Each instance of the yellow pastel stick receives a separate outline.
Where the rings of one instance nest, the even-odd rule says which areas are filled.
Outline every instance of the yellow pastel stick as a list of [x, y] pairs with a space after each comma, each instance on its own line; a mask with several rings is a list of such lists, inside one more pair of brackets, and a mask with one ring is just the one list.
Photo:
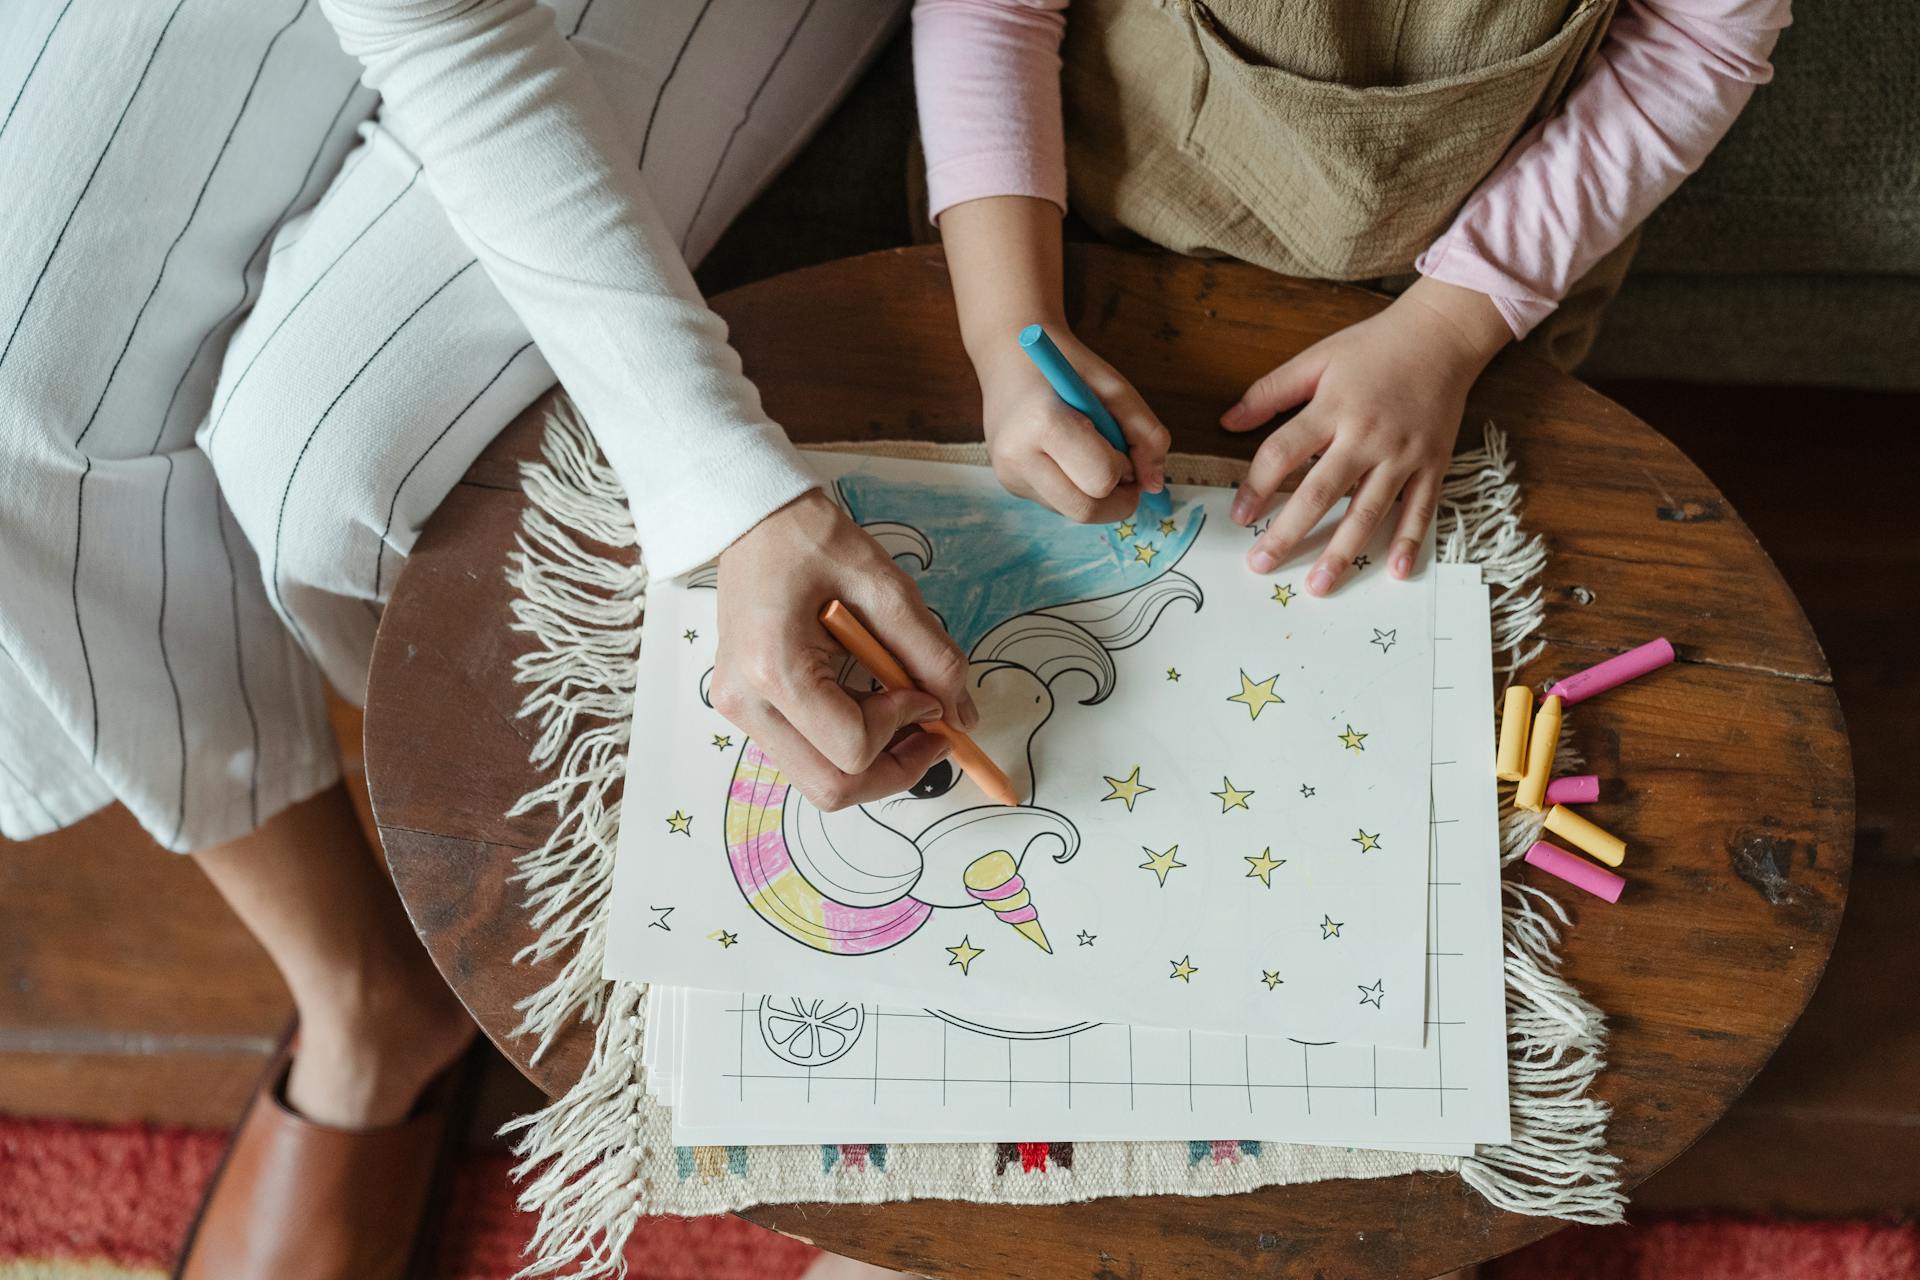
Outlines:
[[1541, 704], [1531, 726], [1527, 751], [1527, 768], [1516, 789], [1514, 803], [1517, 808], [1537, 812], [1542, 810], [1545, 790], [1550, 778], [1562, 720], [1562, 699], [1551, 694]]
[[1548, 812], [1544, 823], [1546, 830], [1555, 833], [1606, 865], [1616, 868], [1622, 864], [1626, 850], [1626, 843], [1565, 806], [1556, 804]]
[[1517, 683], [1506, 691], [1497, 751], [1496, 776], [1500, 781], [1517, 782], [1524, 777], [1526, 770], [1528, 729], [1533, 710], [1533, 696], [1531, 687]]

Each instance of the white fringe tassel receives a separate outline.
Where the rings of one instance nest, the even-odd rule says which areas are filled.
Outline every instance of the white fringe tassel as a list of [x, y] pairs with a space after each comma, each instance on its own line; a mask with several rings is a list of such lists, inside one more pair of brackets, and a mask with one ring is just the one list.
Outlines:
[[522, 465], [523, 487], [530, 501], [507, 575], [516, 592], [514, 629], [532, 635], [541, 647], [515, 661], [515, 682], [530, 685], [518, 715], [537, 718], [541, 731], [530, 759], [540, 769], [558, 766], [551, 780], [519, 800], [508, 812], [513, 817], [551, 803], [559, 818], [545, 843], [517, 859], [517, 875], [537, 938], [515, 961], [537, 963], [566, 952], [567, 958], [556, 979], [517, 1006], [524, 1018], [513, 1034], [539, 1037], [532, 1059], [537, 1062], [575, 1015], [593, 1020], [602, 1008], [606, 985], [601, 974], [620, 807], [608, 795], [624, 776], [632, 710], [638, 631], [647, 580], [643, 566], [582, 545], [581, 536], [615, 549], [635, 547], [635, 536], [623, 490], [569, 402], [564, 400], [545, 431], [542, 462]]
[[[559, 818], [547, 842], [519, 859], [517, 876], [539, 939], [517, 958], [532, 962], [568, 956], [553, 981], [518, 1006], [524, 1017], [515, 1034], [537, 1037], [537, 1061], [575, 1017], [599, 1021], [590, 1063], [569, 1094], [514, 1124], [521, 1208], [539, 1215], [526, 1277], [578, 1266], [580, 1276], [623, 1274], [622, 1250], [633, 1227], [654, 1200], [645, 1169], [665, 1126], [644, 1122], [639, 1074], [645, 985], [601, 979], [619, 808], [608, 796], [624, 775], [646, 572], [615, 552], [635, 546], [625, 495], [579, 418], [565, 402], [548, 420], [542, 461], [522, 466], [528, 508], [510, 569], [517, 629], [534, 637], [540, 648], [517, 661], [515, 681], [531, 686], [520, 712], [541, 725], [532, 761], [555, 776], [514, 805], [513, 816], [551, 803]], [[1561, 976], [1557, 946], [1568, 917], [1551, 895], [1508, 880], [1503, 886], [1513, 1140], [1458, 1161], [1462, 1179], [1501, 1209], [1588, 1223], [1620, 1222], [1625, 1204], [1614, 1157], [1604, 1149], [1609, 1106], [1587, 1092], [1603, 1063], [1604, 1017]], [[1456, 455], [1443, 488], [1437, 553], [1442, 561], [1477, 563], [1491, 587], [1495, 671], [1509, 676], [1542, 652], [1544, 541], [1520, 526], [1521, 496], [1504, 434], [1488, 422], [1481, 449]], [[1540, 815], [1510, 810], [1502, 823], [1502, 863], [1511, 863], [1540, 835]], [[1579, 763], [1563, 737], [1556, 763], [1563, 768]]]
[[625, 1275], [625, 1242], [650, 1202], [645, 1168], [653, 1149], [641, 1125], [641, 1105], [645, 1098], [640, 1061], [645, 983], [600, 983], [612, 993], [598, 1028], [589, 1065], [567, 1094], [536, 1114], [511, 1122], [502, 1132], [524, 1131], [514, 1150], [523, 1158], [512, 1174], [522, 1185], [518, 1206], [539, 1216], [525, 1251], [535, 1259], [516, 1276], [535, 1277], [578, 1266], [577, 1276]]
[[1526, 534], [1520, 525], [1521, 495], [1504, 434], [1490, 422], [1483, 425], [1483, 448], [1455, 455], [1443, 484], [1438, 533], [1438, 557], [1441, 562], [1478, 564], [1484, 581], [1493, 586], [1491, 616], [1496, 675], [1511, 675], [1543, 651], [1545, 642], [1532, 639], [1544, 618], [1544, 595], [1536, 580], [1547, 560], [1544, 538]]

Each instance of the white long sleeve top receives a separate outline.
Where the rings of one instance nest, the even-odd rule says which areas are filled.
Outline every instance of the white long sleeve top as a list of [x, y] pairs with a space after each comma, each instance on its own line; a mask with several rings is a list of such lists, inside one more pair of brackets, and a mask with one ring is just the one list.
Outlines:
[[702, 564], [770, 513], [817, 484], [780, 428], [768, 417], [727, 338], [726, 325], [703, 301], [675, 242], [651, 202], [615, 126], [613, 111], [546, 9], [531, 0], [321, 0], [345, 50], [365, 65], [364, 82], [382, 95], [384, 126], [423, 164], [424, 176], [459, 234], [525, 326], [575, 402], [628, 493], [641, 545], [652, 573], [671, 576]]

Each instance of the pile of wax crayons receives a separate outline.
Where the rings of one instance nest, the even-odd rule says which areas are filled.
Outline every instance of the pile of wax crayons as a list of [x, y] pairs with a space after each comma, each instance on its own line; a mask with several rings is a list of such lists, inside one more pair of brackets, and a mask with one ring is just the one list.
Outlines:
[[1600, 779], [1593, 775], [1550, 778], [1565, 708], [1674, 661], [1674, 649], [1661, 637], [1554, 684], [1535, 713], [1531, 688], [1520, 684], [1507, 689], [1498, 744], [1496, 774], [1499, 779], [1516, 783], [1514, 805], [1534, 813], [1549, 805], [1543, 827], [1601, 863], [1604, 869], [1544, 839], [1534, 843], [1524, 856], [1528, 864], [1610, 902], [1618, 901], [1626, 881], [1608, 868], [1619, 868], [1625, 859], [1626, 843], [1565, 806], [1598, 800]]

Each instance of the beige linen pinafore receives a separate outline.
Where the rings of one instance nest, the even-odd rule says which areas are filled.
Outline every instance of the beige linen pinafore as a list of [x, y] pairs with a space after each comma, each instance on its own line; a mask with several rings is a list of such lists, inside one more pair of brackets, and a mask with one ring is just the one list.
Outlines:
[[[1069, 180], [1073, 210], [1107, 236], [1132, 234], [1187, 255], [1232, 257], [1295, 276], [1391, 284], [1406, 273], [1521, 134], [1556, 108], [1598, 48], [1617, 0], [1074, 0], [1062, 53]], [[1584, 356], [1632, 255], [1631, 238], [1584, 277], [1528, 341], [1564, 368]]]

